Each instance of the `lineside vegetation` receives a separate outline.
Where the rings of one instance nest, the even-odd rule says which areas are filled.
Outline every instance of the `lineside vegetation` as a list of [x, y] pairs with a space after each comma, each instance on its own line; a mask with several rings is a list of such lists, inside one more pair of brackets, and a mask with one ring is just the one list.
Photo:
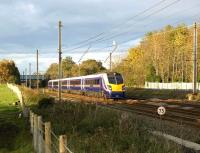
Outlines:
[[[130, 86], [139, 86], [144, 85], [145, 81], [152, 82], [192, 82], [192, 77], [193, 51], [193, 33], [194, 27], [188, 27], [183, 24], [176, 27], [169, 25], [165, 27], [161, 30], [147, 33], [138, 46], [129, 49], [127, 57], [121, 60], [115, 64], [114, 69], [121, 73], [126, 78], [125, 83]], [[200, 81], [200, 70], [198, 67], [198, 81]], [[198, 38], [200, 38], [200, 29], [197, 25], [198, 33]], [[198, 47], [200, 43], [198, 40]]]
[[[187, 150], [183, 147], [159, 137], [153, 136], [150, 132], [155, 130], [162, 131], [191, 141], [198, 142], [199, 138], [198, 134], [200, 134], [198, 130], [193, 128], [184, 126], [180, 123], [178, 125], [157, 119], [154, 119], [137, 115], [104, 108], [94, 104], [72, 103], [67, 101], [62, 103], [56, 103], [52, 100], [48, 100], [48, 97], [40, 99], [38, 99], [38, 103], [32, 103], [31, 107], [34, 112], [42, 116], [44, 121], [51, 121], [53, 130], [57, 135], [66, 134], [68, 138], [69, 147], [73, 152], [90, 153], [92, 152], [99, 153], [105, 152], [110, 153], [116, 152], [114, 153], [142, 153], [146, 152], [153, 153], [164, 153], [171, 152], [178, 153], [187, 152]], [[34, 99], [36, 93], [30, 90], [24, 93], [28, 94], [29, 100]], [[45, 97], [39, 95], [36, 97]], [[31, 98], [32, 94], [34, 97]]]

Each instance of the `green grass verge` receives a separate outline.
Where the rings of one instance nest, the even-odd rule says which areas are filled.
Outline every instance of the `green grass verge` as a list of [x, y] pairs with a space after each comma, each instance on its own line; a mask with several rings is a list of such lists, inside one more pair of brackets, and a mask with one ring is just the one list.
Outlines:
[[13, 103], [18, 101], [18, 99], [14, 93], [9, 89], [8, 89], [6, 85], [0, 85], [0, 153], [33, 153], [32, 148], [32, 139], [29, 131], [29, 127], [28, 122], [26, 119], [22, 118], [18, 118], [19, 113], [21, 113], [19, 106], [17, 106], [13, 105]]

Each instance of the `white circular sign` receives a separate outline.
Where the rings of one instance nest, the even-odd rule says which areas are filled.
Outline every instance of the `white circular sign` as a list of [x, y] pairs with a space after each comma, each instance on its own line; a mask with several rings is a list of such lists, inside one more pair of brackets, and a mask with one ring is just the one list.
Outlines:
[[157, 112], [159, 115], [163, 115], [167, 112], [166, 111], [165, 107], [161, 106], [159, 107], [158, 107]]

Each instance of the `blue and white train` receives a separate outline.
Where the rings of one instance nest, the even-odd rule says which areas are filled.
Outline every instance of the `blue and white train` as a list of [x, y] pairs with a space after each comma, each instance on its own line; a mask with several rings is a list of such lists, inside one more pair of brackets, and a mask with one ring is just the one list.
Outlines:
[[[111, 72], [107, 73], [104, 73], [91, 75], [76, 77], [68, 78], [64, 78], [60, 80], [62, 89], [63, 92], [72, 90], [79, 91], [87, 93], [88, 92], [93, 92], [100, 93], [103, 97], [108, 98], [117, 99], [121, 98], [125, 98], [125, 87], [123, 79], [121, 74], [116, 72]], [[49, 89], [58, 90], [58, 86], [59, 80], [57, 79], [55, 80], [49, 80], [48, 83], [48, 87]]]

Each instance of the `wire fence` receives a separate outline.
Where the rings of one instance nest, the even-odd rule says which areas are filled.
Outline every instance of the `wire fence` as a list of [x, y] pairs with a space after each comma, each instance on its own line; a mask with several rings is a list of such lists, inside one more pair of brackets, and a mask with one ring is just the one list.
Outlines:
[[44, 122], [42, 121], [42, 117], [34, 113], [30, 110], [30, 131], [33, 136], [33, 141], [34, 151], [37, 153], [73, 153], [69, 148], [67, 145], [67, 137], [66, 135], [62, 135], [58, 136], [52, 131], [50, 122]]

